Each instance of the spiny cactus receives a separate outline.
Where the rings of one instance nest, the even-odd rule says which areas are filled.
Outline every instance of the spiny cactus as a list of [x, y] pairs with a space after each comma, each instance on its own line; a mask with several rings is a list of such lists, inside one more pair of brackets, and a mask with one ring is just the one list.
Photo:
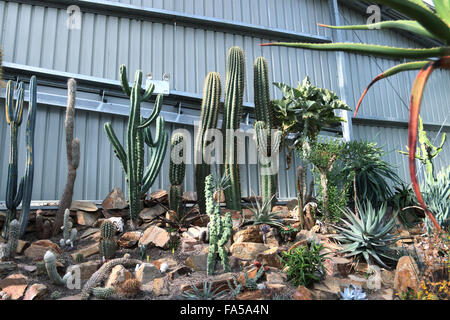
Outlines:
[[126, 254], [123, 258], [119, 258], [111, 260], [108, 262], [103, 264], [90, 278], [83, 287], [82, 292], [82, 300], [88, 300], [94, 288], [101, 284], [102, 281], [104, 281], [111, 271], [116, 265], [122, 265], [125, 267], [133, 267], [138, 264], [142, 264], [142, 261], [135, 259], [131, 259], [129, 254]]
[[2, 244], [3, 258], [6, 259], [13, 259], [16, 254], [19, 236], [19, 230], [20, 226], [18, 221], [15, 218], [10, 224], [9, 228], [8, 241], [6, 244]]
[[314, 179], [311, 180], [308, 191], [306, 180], [307, 181], [306, 171], [304, 170], [302, 166], [298, 166], [297, 171], [297, 187], [298, 209], [298, 215], [303, 229], [305, 227], [304, 223], [305, 223], [304, 219], [303, 210], [308, 202], [312, 199], [312, 194], [314, 187]]
[[[255, 128], [255, 140], [258, 151], [265, 159], [271, 158], [273, 154], [276, 156], [279, 150], [282, 132], [277, 132], [275, 136], [272, 136], [272, 132], [275, 128], [274, 119], [274, 112], [272, 103], [270, 99], [268, 66], [265, 57], [259, 57], [255, 60], [254, 67], [254, 98], [256, 119]], [[276, 203], [277, 182], [278, 178], [277, 172], [269, 171], [273, 163], [261, 163], [261, 195], [264, 202], [272, 198], [272, 206]]]
[[221, 82], [219, 74], [214, 72], [210, 72], [205, 79], [203, 90], [203, 98], [202, 102], [199, 128], [195, 143], [195, 154], [196, 158], [195, 163], [195, 179], [197, 195], [200, 210], [201, 214], [206, 212], [206, 202], [204, 193], [205, 187], [205, 179], [211, 172], [210, 159], [205, 158], [204, 152], [209, 144], [211, 143], [212, 129], [216, 129], [220, 105], [221, 89]]
[[77, 229], [73, 228], [73, 223], [69, 220], [70, 216], [70, 210], [66, 208], [64, 215], [64, 222], [62, 227], [61, 228], [63, 231], [63, 239], [60, 240], [60, 244], [61, 248], [63, 248], [67, 245], [71, 248], [72, 248], [77, 236]]
[[[126, 74], [126, 68], [123, 64], [120, 68], [120, 79], [123, 91], [130, 97], [130, 113], [127, 130], [127, 153], [120, 143], [110, 123], [106, 123], [104, 127], [107, 135], [113, 147], [114, 152], [121, 162], [124, 171], [127, 177], [128, 190], [128, 194], [130, 205], [130, 210], [131, 226], [134, 227], [134, 223], [141, 209], [141, 198], [151, 187], [159, 172], [166, 152], [167, 146], [168, 136], [164, 129], [164, 119], [159, 115], [162, 105], [163, 96], [159, 94], [156, 99], [153, 111], [149, 118], [145, 119], [141, 116], [140, 111], [141, 103], [148, 101], [154, 90], [154, 85], [152, 84], [147, 88], [144, 94], [141, 94], [142, 79], [143, 75], [141, 69], [136, 72], [133, 88], [129, 86]], [[150, 162], [144, 171], [144, 142], [148, 145]], [[156, 139], [154, 140], [149, 126], [156, 121]]]
[[39, 239], [48, 239], [50, 238], [52, 233], [52, 229], [51, 222], [48, 220], [44, 218], [45, 217], [37, 213], [35, 222], [36, 232], [36, 237]]
[[5, 108], [6, 114], [6, 120], [10, 128], [10, 154], [8, 170], [7, 190], [6, 197], [6, 206], [8, 210], [2, 233], [2, 237], [6, 238], [8, 234], [8, 228], [12, 220], [16, 218], [16, 209], [22, 200], [19, 236], [21, 237], [25, 232], [28, 221], [33, 183], [34, 167], [33, 165], [34, 159], [33, 155], [37, 100], [37, 92], [36, 77], [32, 76], [30, 80], [30, 97], [27, 120], [26, 135], [27, 158], [26, 162], [25, 173], [18, 186], [17, 184], [18, 170], [17, 166], [18, 160], [17, 137], [18, 131], [22, 121], [24, 95], [23, 82], [19, 83], [17, 89], [17, 98], [14, 106], [15, 84], [11, 81], [8, 82], [6, 90]]
[[105, 220], [102, 224], [100, 228], [101, 238], [99, 246], [100, 246], [100, 255], [106, 259], [110, 259], [114, 257], [116, 252], [116, 243], [114, 239], [115, 231], [116, 233], [116, 228], [114, 224], [110, 221]]
[[92, 295], [97, 298], [102, 299], [107, 299], [113, 296], [116, 292], [115, 288], [113, 287], [97, 287], [92, 289]]
[[69, 272], [65, 274], [63, 278], [61, 278], [57, 271], [56, 264], [56, 258], [53, 252], [49, 250], [45, 253], [44, 257], [45, 267], [47, 271], [47, 273], [50, 279], [54, 284], [59, 285], [66, 285], [68, 281], [70, 281], [72, 274]]
[[216, 255], [219, 254], [225, 272], [230, 272], [230, 268], [228, 256], [225, 246], [231, 237], [232, 225], [232, 218], [229, 212], [223, 217], [221, 216], [220, 207], [214, 200], [215, 185], [213, 175], [208, 175], [205, 184], [206, 206], [206, 210], [210, 219], [209, 228], [209, 251], [207, 259], [207, 274], [210, 275], [214, 272], [216, 261]]
[[73, 137], [74, 133], [76, 92], [77, 88], [76, 80], [72, 79], [69, 79], [67, 84], [68, 88], [68, 96], [65, 121], [67, 166], [68, 170], [65, 188], [58, 206], [58, 209], [53, 227], [53, 234], [55, 235], [59, 233], [63, 224], [65, 210], [71, 206], [74, 189], [74, 185], [76, 178], [76, 173], [80, 160], [80, 143], [79, 139]]
[[233, 134], [239, 130], [242, 116], [242, 111], [244, 88], [245, 69], [244, 52], [238, 47], [231, 47], [227, 55], [226, 74], [226, 82], [224, 106], [222, 129], [223, 133], [223, 147], [224, 157], [223, 174], [230, 177], [230, 188], [225, 190], [225, 196], [227, 208], [240, 211], [241, 209], [241, 200], [240, 179], [238, 159], [238, 145]]
[[[180, 133], [175, 133], [171, 140], [171, 151], [169, 173], [169, 179], [171, 183], [169, 193], [169, 208], [177, 213], [180, 218], [181, 215], [183, 191], [183, 182], [185, 174], [186, 165], [184, 153], [184, 136]], [[177, 162], [181, 161], [181, 163]]]

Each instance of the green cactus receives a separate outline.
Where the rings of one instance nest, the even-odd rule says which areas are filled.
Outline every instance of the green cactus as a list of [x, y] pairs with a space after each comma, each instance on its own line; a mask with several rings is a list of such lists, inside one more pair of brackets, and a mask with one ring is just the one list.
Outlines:
[[[177, 213], [178, 216], [180, 216], [182, 207], [183, 187], [183, 182], [185, 174], [186, 164], [184, 154], [184, 136], [180, 133], [175, 133], [171, 140], [171, 153], [169, 171], [169, 179], [171, 184], [169, 191], [169, 208]], [[176, 158], [177, 163], [173, 162]], [[179, 160], [182, 163], [178, 163]]]
[[113, 296], [116, 292], [115, 288], [113, 287], [95, 287], [97, 288], [92, 288], [92, 295], [97, 298], [102, 299], [107, 299]]
[[19, 227], [20, 227], [19, 223], [15, 218], [10, 224], [9, 229], [8, 240], [7, 244], [3, 244], [2, 246], [4, 251], [3, 252], [3, 257], [6, 259], [10, 259], [14, 258], [16, 254], [19, 236]]
[[[446, 141], [446, 133], [443, 133], [439, 147], [433, 145], [429, 139], [425, 130], [424, 130], [422, 118], [419, 115], [419, 121], [418, 134], [419, 138], [420, 148], [417, 149], [415, 158], [422, 162], [425, 166], [426, 170], [426, 174], [428, 179], [433, 179], [433, 181], [437, 181], [434, 172], [434, 168], [433, 159], [441, 152]], [[409, 155], [409, 152], [400, 151], [398, 152], [402, 154]], [[408, 147], [405, 148], [409, 151]]]
[[[110, 123], [106, 123], [104, 127], [116, 155], [120, 161], [127, 178], [129, 202], [130, 202], [130, 215], [132, 228], [134, 228], [134, 223], [141, 209], [141, 198], [150, 188], [155, 180], [160, 170], [166, 152], [168, 136], [164, 129], [164, 119], [159, 115], [162, 105], [163, 95], [157, 96], [152, 114], [146, 121], [140, 114], [140, 108], [141, 102], [148, 101], [154, 90], [154, 85], [152, 84], [148, 87], [143, 95], [141, 94], [142, 78], [142, 71], [138, 70], [135, 77], [135, 82], [132, 89], [129, 86], [126, 74], [126, 68], [123, 64], [120, 68], [120, 78], [123, 91], [130, 97], [130, 113], [127, 130], [127, 153], [120, 143]], [[149, 153], [150, 163], [144, 171], [144, 141], [149, 147]], [[156, 121], [156, 139], [152, 139], [152, 134], [150, 130], [150, 125]]]
[[220, 104], [221, 90], [221, 82], [219, 74], [211, 71], [207, 76], [204, 83], [202, 104], [201, 109], [200, 123], [195, 143], [195, 153], [196, 157], [195, 166], [195, 179], [198, 202], [201, 214], [206, 212], [206, 202], [204, 193], [205, 187], [205, 179], [211, 172], [211, 164], [203, 158], [203, 152], [211, 141], [211, 129], [216, 129], [217, 125]]
[[45, 253], [44, 257], [45, 267], [47, 271], [47, 273], [50, 279], [54, 284], [59, 285], [66, 285], [68, 281], [72, 278], [72, 274], [69, 272], [65, 274], [63, 278], [61, 278], [57, 271], [56, 264], [56, 258], [53, 252], [49, 250]]
[[60, 247], [63, 248], [67, 245], [71, 247], [73, 247], [73, 245], [76, 239], [77, 233], [77, 229], [73, 228], [73, 223], [69, 220], [70, 214], [70, 210], [66, 209], [64, 214], [64, 218], [63, 225], [61, 228], [63, 231], [63, 239], [60, 240]]
[[242, 116], [242, 111], [244, 88], [245, 69], [244, 52], [238, 47], [231, 47], [227, 55], [226, 76], [226, 82], [224, 106], [222, 129], [223, 133], [223, 147], [224, 157], [223, 174], [230, 177], [230, 188], [225, 190], [225, 196], [227, 208], [240, 211], [241, 209], [241, 201], [240, 178], [238, 159], [238, 146], [232, 135], [239, 129]]
[[18, 206], [22, 200], [22, 207], [20, 221], [19, 237], [23, 236], [27, 227], [32, 193], [34, 169], [33, 163], [35, 159], [33, 155], [37, 100], [37, 92], [36, 77], [32, 76], [30, 80], [30, 98], [28, 112], [26, 131], [26, 138], [27, 158], [26, 162], [25, 173], [18, 186], [17, 184], [18, 172], [17, 164], [18, 160], [17, 139], [18, 130], [22, 122], [24, 95], [23, 82], [19, 83], [17, 89], [17, 99], [14, 107], [14, 93], [15, 85], [12, 81], [8, 81], [6, 92], [5, 106], [6, 114], [6, 120], [10, 128], [10, 151], [6, 198], [6, 206], [8, 210], [6, 219], [2, 233], [3, 238], [7, 238], [8, 234], [8, 228], [12, 220], [16, 218], [16, 212]]
[[210, 275], [214, 272], [216, 261], [217, 252], [222, 262], [222, 264], [225, 272], [230, 272], [230, 268], [228, 256], [225, 246], [231, 237], [232, 227], [232, 218], [230, 213], [228, 213], [223, 217], [221, 216], [220, 207], [214, 200], [215, 185], [213, 175], [206, 176], [205, 184], [206, 208], [207, 213], [210, 219], [209, 228], [209, 251], [207, 259], [207, 274]]
[[116, 228], [114, 224], [110, 221], [106, 220], [102, 224], [100, 228], [101, 238], [99, 246], [101, 256], [105, 258], [106, 259], [110, 259], [114, 257], [116, 252], [116, 243], [114, 239], [115, 231], [116, 233]]
[[[256, 120], [255, 127], [255, 141], [259, 153], [266, 159], [272, 157], [272, 154], [276, 154], [279, 150], [281, 139], [281, 132], [277, 131], [274, 137], [271, 131], [275, 129], [274, 118], [274, 112], [272, 103], [270, 99], [269, 82], [268, 68], [266, 59], [263, 57], [259, 57], [255, 60], [254, 67], [254, 96]], [[261, 192], [263, 203], [272, 199], [271, 205], [275, 204], [277, 200], [276, 197], [278, 176], [276, 172], [270, 171], [271, 164], [261, 163]]]

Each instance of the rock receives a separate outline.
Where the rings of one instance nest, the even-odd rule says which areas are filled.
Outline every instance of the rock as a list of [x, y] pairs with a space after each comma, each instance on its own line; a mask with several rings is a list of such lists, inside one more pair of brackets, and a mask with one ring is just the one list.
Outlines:
[[394, 286], [394, 282], [395, 272], [393, 271], [388, 270], [384, 269], [381, 269], [381, 279], [383, 284], [389, 287], [393, 287]]
[[305, 239], [303, 239], [295, 243], [289, 247], [288, 252], [289, 252], [297, 248], [302, 246], [306, 246], [307, 244], [307, 240]]
[[283, 219], [283, 218], [287, 218], [290, 215], [289, 210], [286, 206], [276, 206], [272, 207], [272, 213], [278, 212], [277, 213], [275, 217]]
[[[232, 273], [223, 273], [225, 274], [218, 275], [211, 279], [210, 281], [211, 285], [211, 289], [212, 291], [216, 291], [218, 293], [224, 291], [229, 290], [228, 282], [232, 283], [233, 284], [234, 277], [233, 277]], [[205, 282], [201, 281], [192, 285], [190, 284], [185, 284], [180, 287], [181, 292], [192, 291], [192, 286], [194, 286], [200, 290], [203, 290], [204, 283]]]
[[152, 244], [158, 247], [165, 249], [167, 248], [170, 240], [170, 235], [165, 229], [155, 226], [151, 226], [145, 230], [142, 236], [139, 241], [139, 246]]
[[236, 243], [250, 242], [259, 243], [263, 243], [263, 240], [261, 232], [260, 234], [259, 226], [250, 226], [246, 228], [246, 229], [238, 231], [233, 237], [233, 242]]
[[31, 258], [37, 260], [42, 260], [45, 254], [48, 250], [50, 250], [57, 256], [61, 255], [62, 254], [62, 250], [61, 249], [58, 245], [54, 243], [49, 240], [39, 240], [34, 242], [24, 251], [24, 255], [29, 258]]
[[0, 262], [0, 277], [2, 277], [7, 274], [17, 269], [17, 264], [11, 261], [3, 261], [5, 262]]
[[79, 210], [76, 213], [77, 220], [77, 224], [85, 226], [93, 226], [97, 220], [97, 216], [95, 214]]
[[352, 261], [348, 259], [341, 257], [336, 257], [337, 256], [325, 260], [324, 263], [325, 270], [328, 276], [341, 276], [345, 277], [346, 276], [350, 273], [352, 265]]
[[371, 272], [371, 275], [368, 277], [367, 282], [367, 289], [374, 291], [380, 290], [381, 288], [382, 279], [381, 276], [381, 268], [375, 265], [371, 265], [370, 268], [369, 272]]
[[193, 255], [189, 256], [185, 261], [184, 264], [195, 271], [206, 271], [207, 261], [207, 253], [201, 253], [203, 254]]
[[169, 284], [167, 278], [157, 278], [153, 280], [153, 294], [158, 297], [158, 296], [162, 296], [169, 295]]
[[174, 280], [182, 276], [188, 275], [192, 273], [193, 270], [191, 268], [184, 266], [182, 266], [168, 273], [168, 278], [173, 281]]
[[195, 227], [190, 227], [187, 231], [182, 234], [182, 237], [185, 238], [189, 238], [197, 240], [201, 240], [201, 236], [203, 232], [207, 232], [207, 228], [206, 227], [202, 227], [194, 226]]
[[124, 282], [129, 279], [132, 279], [133, 277], [132, 273], [125, 268], [125, 267], [121, 265], [116, 265], [112, 270], [107, 281], [105, 286], [108, 287], [114, 287], [118, 286]]
[[256, 260], [267, 266], [273, 267], [278, 269], [282, 269], [283, 266], [281, 258], [278, 254], [278, 247], [274, 247], [256, 255]]
[[87, 212], [97, 212], [98, 210], [97, 206], [92, 202], [86, 201], [72, 201], [70, 209], [72, 211], [77, 211], [79, 210]]
[[395, 272], [394, 281], [394, 289], [398, 292], [407, 292], [408, 288], [409, 288], [417, 292], [419, 288], [419, 280], [418, 276], [419, 274], [419, 270], [417, 265], [413, 258], [409, 256], [404, 256], [399, 259]]
[[80, 239], [84, 239], [93, 237], [96, 238], [95, 234], [98, 233], [99, 238], [100, 236], [100, 229], [98, 228], [87, 228], [80, 237]]
[[68, 267], [66, 272], [73, 272], [77, 267], [80, 271], [81, 280], [88, 280], [98, 269], [101, 265], [101, 262], [98, 260], [91, 260], [93, 261], [89, 261], [82, 263], [74, 265], [71, 265]]
[[275, 284], [283, 284], [287, 279], [287, 275], [283, 273], [279, 272], [270, 272], [266, 273], [266, 279], [268, 283]]
[[313, 300], [312, 297], [313, 295], [311, 291], [305, 287], [303, 286], [299, 286], [292, 297], [296, 300]]
[[69, 296], [58, 299], [56, 300], [82, 300], [81, 296], [81, 292], [80, 294]]
[[169, 269], [173, 269], [177, 267], [177, 261], [170, 257], [166, 257], [168, 258], [157, 259], [159, 260], [150, 261], [150, 263], [154, 265], [159, 269], [161, 269], [161, 267], [164, 263], [167, 264], [167, 265]]
[[139, 213], [139, 217], [145, 222], [149, 222], [156, 217], [161, 215], [165, 213], [166, 211], [166, 209], [160, 205], [156, 205], [150, 208], [145, 208]]
[[196, 202], [197, 200], [197, 193], [195, 192], [184, 192], [183, 195], [183, 201], [190, 202]]
[[146, 284], [153, 280], [162, 276], [160, 270], [155, 265], [148, 263], [143, 263], [143, 264], [139, 266], [138, 270], [136, 272], [136, 279], [140, 281], [142, 285], [143, 284]]
[[48, 291], [48, 289], [45, 285], [37, 283], [35, 283], [28, 288], [23, 299], [24, 300], [40, 300], [44, 298]]
[[149, 195], [149, 199], [152, 201], [163, 202], [163, 203], [168, 201], [168, 194], [166, 190], [158, 190], [154, 192], [153, 192]]
[[118, 245], [121, 247], [127, 248], [131, 248], [135, 246], [138, 242], [142, 235], [142, 232], [140, 231], [132, 231], [124, 233], [118, 240]]
[[16, 300], [20, 298], [24, 295], [25, 289], [27, 288], [27, 284], [28, 280], [26, 276], [22, 274], [18, 273], [19, 274], [13, 274], [9, 276], [4, 279], [0, 280], [0, 289], [5, 292], [9, 295], [10, 295], [12, 300]]
[[289, 210], [293, 210], [297, 208], [298, 204], [298, 199], [293, 199], [289, 201], [288, 201], [286, 205], [286, 206], [288, 209]]
[[34, 265], [27, 265], [19, 264], [19, 268], [20, 268], [28, 272], [32, 273], [36, 271], [37, 269], [38, 268]]
[[76, 260], [77, 256], [77, 255], [82, 254], [84, 259], [95, 254], [99, 253], [99, 244], [97, 243], [94, 244], [88, 247], [83, 248], [77, 251], [72, 254], [71, 255], [74, 260]]
[[103, 209], [110, 210], [118, 210], [125, 209], [128, 205], [125, 196], [121, 190], [120, 188], [114, 188], [107, 196], [104, 200], [101, 205]]
[[255, 290], [251, 291], [247, 291], [243, 292], [236, 296], [236, 300], [266, 300], [270, 299], [271, 292], [269, 291], [271, 290]]
[[369, 269], [369, 267], [367, 263], [363, 262], [359, 262], [354, 266], [354, 270], [361, 273], [367, 273]]
[[263, 252], [269, 249], [270, 248], [265, 245], [260, 243], [244, 242], [242, 243], [235, 243], [231, 246], [230, 251], [232, 255], [240, 259], [247, 260], [254, 260], [257, 256], [258, 254]]
[[181, 238], [181, 252], [184, 253], [190, 252], [195, 250], [195, 246], [201, 244], [201, 242], [192, 238]]
[[107, 220], [111, 222], [115, 225], [116, 228], [119, 233], [122, 233], [124, 229], [124, 222], [123, 218], [119, 217], [111, 217], [107, 219]]
[[250, 269], [240, 273], [237, 280], [240, 284], [245, 285], [246, 283], [246, 279], [245, 274], [247, 274], [248, 279], [254, 279], [256, 276], [259, 269], [256, 267], [251, 267]]
[[16, 251], [17, 254], [22, 254], [23, 251], [28, 247], [29, 247], [30, 243], [28, 241], [24, 241], [19, 239], [18, 242], [17, 248]]

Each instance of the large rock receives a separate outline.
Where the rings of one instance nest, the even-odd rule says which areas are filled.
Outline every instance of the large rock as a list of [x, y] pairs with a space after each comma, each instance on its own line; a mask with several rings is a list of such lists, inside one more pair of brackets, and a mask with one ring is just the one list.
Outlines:
[[170, 257], [165, 257], [167, 258], [163, 258], [156, 260], [155, 260], [149, 262], [154, 265], [159, 269], [161, 269], [161, 265], [165, 264], [163, 263], [167, 264], [168, 269], [172, 270], [173, 269], [177, 267], [177, 261]]
[[3, 291], [10, 295], [12, 300], [16, 300], [21, 298], [24, 294], [25, 290], [27, 287], [28, 280], [26, 276], [22, 274], [18, 273], [19, 274], [13, 274], [2, 280], [0, 280], [0, 291]]
[[87, 201], [72, 201], [70, 209], [72, 211], [77, 211], [79, 210], [87, 212], [97, 212], [98, 210], [97, 205], [96, 207], [95, 203]]
[[42, 300], [47, 293], [48, 292], [48, 288], [44, 285], [39, 283], [35, 283], [28, 288], [23, 299], [24, 300]]
[[76, 213], [77, 220], [77, 224], [85, 226], [92, 226], [96, 223], [97, 219], [97, 217], [95, 214], [79, 210]]
[[62, 250], [61, 249], [58, 245], [54, 243], [49, 240], [39, 240], [34, 242], [25, 250], [24, 255], [29, 258], [31, 258], [37, 260], [42, 260], [45, 254], [48, 250], [52, 251], [56, 256], [58, 256], [62, 254]]
[[138, 270], [136, 272], [136, 278], [140, 281], [142, 285], [144, 285], [152, 281], [156, 278], [158, 278], [162, 276], [161, 272], [160, 271], [155, 265], [148, 263], [143, 263], [143, 264], [139, 266]]
[[142, 236], [139, 241], [139, 246], [152, 244], [158, 247], [165, 249], [167, 248], [170, 240], [170, 235], [165, 229], [155, 226], [149, 226], [151, 227], [147, 228]]
[[241, 243], [235, 243], [231, 246], [230, 251], [232, 255], [240, 259], [247, 260], [252, 260], [256, 259], [257, 255], [269, 249], [270, 248], [265, 245], [260, 243], [245, 242]]
[[29, 247], [30, 243], [28, 241], [24, 241], [19, 239], [18, 242], [17, 248], [16, 249], [16, 253], [18, 254], [22, 254], [22, 253], [25, 249]]
[[281, 258], [278, 254], [278, 248], [274, 247], [256, 255], [256, 259], [264, 265], [276, 268], [281, 269], [283, 266]]
[[395, 272], [394, 281], [394, 289], [398, 292], [407, 292], [409, 288], [417, 292], [419, 288], [419, 270], [417, 265], [413, 258], [409, 256], [404, 256], [399, 259]]
[[128, 205], [124, 194], [121, 190], [120, 188], [114, 188], [107, 196], [104, 200], [101, 205], [103, 209], [110, 210], [118, 210], [125, 209]]
[[173, 281], [174, 280], [180, 277], [189, 275], [192, 273], [192, 269], [186, 266], [181, 266], [172, 271], [171, 270], [168, 274], [168, 278]]
[[132, 231], [124, 233], [118, 240], [118, 245], [121, 247], [127, 248], [131, 248], [135, 246], [138, 242], [142, 235], [142, 232], [140, 231]]
[[313, 295], [311, 291], [305, 287], [303, 286], [299, 286], [293, 296], [294, 299], [297, 300], [313, 300]]
[[181, 240], [181, 252], [183, 253], [187, 253], [193, 251], [202, 246], [202, 242], [201, 242], [198, 240], [191, 238], [182, 237]]
[[131, 272], [127, 270], [124, 266], [120, 265], [116, 265], [112, 270], [106, 283], [106, 287], [116, 287], [120, 285], [127, 280], [133, 278], [133, 276]]
[[168, 278], [157, 278], [153, 280], [153, 292], [154, 296], [162, 296], [169, 295], [169, 283], [167, 279]]
[[201, 238], [202, 233], [206, 232], [208, 228], [204, 227], [194, 226], [195, 227], [190, 227], [187, 231], [182, 234], [182, 237], [185, 238], [189, 238], [197, 240], [200, 240]]
[[92, 275], [94, 273], [97, 271], [101, 264], [102, 263], [98, 260], [91, 260], [93, 261], [88, 261], [80, 264], [72, 265], [67, 268], [67, 272], [72, 272], [77, 269], [81, 270], [80, 271], [81, 280], [88, 280]]
[[207, 262], [207, 258], [208, 254], [207, 253], [204, 253], [196, 255], [195, 254], [190, 256], [185, 260], [184, 264], [195, 271], [206, 271]]
[[250, 226], [246, 228], [246, 229], [238, 231], [233, 237], [233, 242], [236, 243], [250, 242], [259, 243], [263, 243], [263, 240], [262, 235], [259, 229], [259, 226]]
[[166, 212], [166, 209], [162, 206], [158, 204], [154, 206], [149, 208], [145, 208], [139, 213], [139, 217], [145, 222], [149, 222], [154, 219], [154, 218], [163, 214]]
[[152, 192], [149, 196], [150, 201], [152, 201], [163, 202], [163, 203], [168, 201], [168, 194], [166, 190], [159, 190]]
[[197, 200], [197, 193], [195, 192], [184, 192], [183, 195], [183, 201], [190, 202], [196, 202]]
[[84, 257], [82, 258], [86, 258], [95, 254], [99, 253], [99, 244], [95, 243], [96, 244], [93, 244], [88, 247], [83, 248], [75, 252], [71, 255], [74, 260], [76, 260], [77, 256], [80, 254]]

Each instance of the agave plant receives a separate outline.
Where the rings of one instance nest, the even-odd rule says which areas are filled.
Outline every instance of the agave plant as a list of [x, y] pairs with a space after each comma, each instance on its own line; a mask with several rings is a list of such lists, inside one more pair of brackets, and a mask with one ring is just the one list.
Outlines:
[[256, 203], [256, 207], [252, 203], [252, 208], [248, 209], [253, 213], [253, 218], [246, 221], [244, 224], [263, 225], [270, 225], [278, 227], [283, 227], [283, 225], [276, 216], [281, 212], [277, 211], [271, 212], [271, 206], [272, 200], [275, 196], [273, 194], [272, 198], [265, 201], [261, 204], [257, 199]]
[[385, 21], [374, 24], [347, 26], [329, 26], [321, 24], [319, 26], [339, 29], [370, 30], [375, 28], [384, 29], [401, 29], [442, 42], [442, 46], [415, 49], [356, 43], [331, 43], [325, 44], [303, 43], [273, 43], [261, 44], [268, 46], [282, 46], [315, 50], [330, 51], [339, 51], [364, 54], [389, 58], [415, 60], [394, 66], [374, 78], [362, 95], [355, 110], [355, 117], [364, 97], [371, 86], [378, 81], [404, 71], [420, 70], [413, 85], [411, 94], [408, 139], [408, 153], [411, 182], [418, 201], [437, 230], [441, 229], [433, 214], [428, 210], [421, 193], [416, 174], [416, 168], [415, 157], [417, 140], [418, 118], [424, 90], [429, 77], [435, 69], [450, 69], [450, 0], [434, 0], [435, 12], [431, 9], [421, 0], [374, 0], [370, 2], [389, 6], [412, 20]]
[[343, 292], [340, 292], [341, 298], [341, 300], [367, 300], [366, 293], [365, 294], [361, 288], [361, 287], [350, 284], [348, 287], [344, 288]]
[[379, 210], [373, 208], [369, 200], [366, 205], [362, 206], [358, 203], [357, 204], [360, 217], [356, 216], [350, 209], [342, 210], [343, 214], [348, 220], [340, 219], [348, 227], [346, 228], [335, 226], [342, 233], [334, 237], [344, 245], [342, 252], [348, 257], [363, 257], [369, 265], [372, 264], [372, 258], [385, 268], [388, 268], [381, 258], [386, 258], [392, 260], [396, 260], [393, 256], [389, 254], [389, 245], [393, 244], [399, 238], [391, 234], [395, 224], [396, 215], [386, 223], [384, 219], [386, 211], [386, 204], [382, 205]]
[[198, 289], [195, 285], [191, 285], [192, 291], [188, 291], [184, 293], [183, 293], [182, 297], [185, 299], [190, 300], [215, 300], [225, 295], [228, 292], [224, 291], [218, 292], [221, 287], [217, 288], [214, 290], [212, 290], [212, 282], [206, 281], [204, 281], [202, 290]]

